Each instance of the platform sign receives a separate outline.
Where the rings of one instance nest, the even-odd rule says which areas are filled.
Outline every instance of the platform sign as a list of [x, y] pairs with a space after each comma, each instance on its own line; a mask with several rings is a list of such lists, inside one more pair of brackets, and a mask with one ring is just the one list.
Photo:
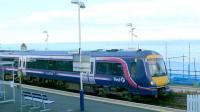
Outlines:
[[73, 56], [73, 71], [88, 72], [92, 71], [91, 70], [91, 67], [90, 56], [86, 55], [81, 55], [81, 64], [80, 63], [80, 55], [78, 54], [77, 54]]

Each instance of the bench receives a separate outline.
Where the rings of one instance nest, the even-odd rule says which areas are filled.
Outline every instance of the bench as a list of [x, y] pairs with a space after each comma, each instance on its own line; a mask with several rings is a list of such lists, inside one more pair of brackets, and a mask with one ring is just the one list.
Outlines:
[[25, 91], [23, 91], [22, 94], [24, 98], [24, 100], [27, 100], [32, 102], [32, 105], [35, 107], [30, 108], [32, 109], [41, 108], [39, 107], [38, 107], [34, 106], [34, 102], [36, 103], [37, 102], [42, 104], [43, 110], [40, 110], [40, 112], [42, 112], [50, 110], [51, 109], [46, 108], [46, 104], [51, 104], [55, 102], [53, 101], [48, 99], [46, 95], [44, 94], [37, 93]]

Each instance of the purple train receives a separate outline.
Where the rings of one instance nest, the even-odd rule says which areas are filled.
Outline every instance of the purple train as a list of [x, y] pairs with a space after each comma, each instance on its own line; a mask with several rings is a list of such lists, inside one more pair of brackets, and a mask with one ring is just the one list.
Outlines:
[[[91, 72], [83, 72], [83, 79], [84, 85], [97, 91], [104, 90], [116, 92], [136, 94], [143, 95], [157, 96], [159, 92], [164, 92], [168, 90], [168, 84], [169, 82], [166, 67], [162, 57], [160, 54], [154, 51], [147, 50], [127, 51], [118, 50], [108, 51], [100, 51], [86, 51], [82, 54], [90, 56], [91, 66]], [[14, 69], [9, 66], [5, 66], [0, 68], [8, 72], [13, 71], [11, 70], [17, 71], [17, 64], [20, 57], [26, 57], [26, 68], [25, 73], [26, 71], [27, 76], [34, 77], [38, 77], [48, 79], [53, 79], [60, 80], [64, 81], [69, 84], [75, 84], [79, 85], [80, 81], [80, 72], [73, 71], [73, 53], [65, 51], [23, 51], [25, 52], [19, 51], [0, 51], [0, 57], [1, 61], [15, 61], [15, 65]]]

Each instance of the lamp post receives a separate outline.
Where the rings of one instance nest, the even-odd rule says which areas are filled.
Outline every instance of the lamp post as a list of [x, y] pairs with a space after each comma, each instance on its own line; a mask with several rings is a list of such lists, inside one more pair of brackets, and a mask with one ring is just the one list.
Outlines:
[[188, 54], [189, 52], [188, 56], [189, 54], [188, 61], [188, 75], [190, 75], [190, 63], [191, 55], [190, 57], [191, 50], [190, 41], [189, 43], [189, 47], [188, 45], [189, 49], [187, 50], [189, 50]]
[[[78, 25], [79, 39], [79, 53], [80, 57], [79, 55], [80, 59], [79, 58], [80, 62], [80, 69], [82, 68], [82, 64], [81, 66], [82, 62], [81, 58], [82, 60], [81, 55], [81, 28], [80, 13], [80, 8], [85, 8], [85, 6], [84, 2], [80, 2], [79, 0], [72, 0], [71, 2], [72, 4], [76, 4], [78, 7]], [[84, 95], [83, 82], [82, 77], [82, 73], [80, 70], [80, 110], [83, 111], [84, 111]]]
[[[135, 29], [132, 24], [133, 23], [127, 23], [127, 26], [130, 27], [130, 31], [129, 32], [131, 35], [131, 44], [133, 44], [133, 37], [137, 37], [138, 36], [133, 33], [133, 32]], [[139, 43], [138, 45], [138, 50], [139, 48]]]
[[48, 50], [48, 43], [49, 35], [47, 31], [43, 31], [44, 35], [45, 33], [46, 35], [45, 41], [47, 46], [46, 46], [45, 50]]

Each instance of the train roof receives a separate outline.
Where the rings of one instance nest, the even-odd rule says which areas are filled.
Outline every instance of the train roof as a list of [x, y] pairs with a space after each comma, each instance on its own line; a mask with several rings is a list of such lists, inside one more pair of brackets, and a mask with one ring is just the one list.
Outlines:
[[[99, 51], [100, 50], [92, 51], [83, 51], [82, 54], [88, 55], [92, 57], [138, 57], [142, 58], [148, 56], [146, 55], [155, 54], [160, 54], [156, 52], [151, 50], [142, 50], [140, 49], [135, 51], [119, 50], [115, 50]], [[4, 56], [9, 55], [10, 58], [12, 56], [15, 57], [24, 55], [29, 56], [72, 56], [73, 54], [77, 54], [77, 52], [71, 51], [38, 51], [32, 50], [30, 51], [0, 51], [0, 55], [1, 57]]]

